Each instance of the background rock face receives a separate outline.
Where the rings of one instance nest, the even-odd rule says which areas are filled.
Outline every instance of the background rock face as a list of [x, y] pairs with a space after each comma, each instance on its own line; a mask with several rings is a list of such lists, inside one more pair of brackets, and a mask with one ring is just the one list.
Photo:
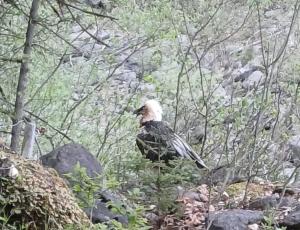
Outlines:
[[[61, 176], [68, 180], [71, 186], [76, 185], [72, 178], [64, 176], [67, 174], [74, 173], [74, 167], [79, 163], [81, 167], [86, 169], [86, 172], [89, 177], [93, 179], [95, 183], [101, 183], [101, 179], [99, 177], [102, 171], [102, 167], [95, 157], [86, 149], [82, 145], [74, 143], [70, 143], [53, 150], [53, 151], [41, 157], [42, 164], [49, 167], [54, 168], [59, 174]], [[95, 199], [94, 206], [90, 207], [85, 207], [84, 210], [88, 216], [92, 219], [93, 223], [99, 223], [108, 221], [112, 219], [119, 221], [122, 223], [127, 223], [127, 218], [123, 216], [112, 213], [108, 207], [107, 202], [122, 203], [115, 196], [115, 195], [107, 191], [101, 191], [101, 188], [98, 192], [97, 190], [94, 195]], [[85, 197], [78, 193], [78, 199], [85, 203], [89, 203], [88, 202]]]

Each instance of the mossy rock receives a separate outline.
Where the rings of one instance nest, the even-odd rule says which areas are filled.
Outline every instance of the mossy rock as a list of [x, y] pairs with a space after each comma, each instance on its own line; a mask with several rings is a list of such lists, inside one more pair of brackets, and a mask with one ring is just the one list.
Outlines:
[[[92, 224], [78, 205], [74, 196], [65, 183], [63, 179], [59, 177], [55, 170], [51, 169], [45, 168], [36, 161], [27, 160], [16, 154], [11, 153], [7, 151], [0, 150], [0, 159], [9, 160], [10, 164], [14, 166], [18, 171], [18, 175], [14, 177], [1, 175], [0, 180], [0, 187], [1, 191], [0, 196], [0, 222], [2, 227], [9, 230], [12, 225], [17, 229], [65, 229], [69, 226], [76, 226], [71, 229], [84, 229]], [[3, 171], [3, 166], [0, 167]]]
[[[247, 184], [247, 182], [239, 182], [241, 183], [236, 183], [228, 186], [226, 190], [230, 196], [237, 196], [244, 195]], [[265, 188], [264, 184], [253, 183], [249, 183], [248, 186], [248, 196], [259, 197], [263, 195], [264, 195], [265, 189]]]

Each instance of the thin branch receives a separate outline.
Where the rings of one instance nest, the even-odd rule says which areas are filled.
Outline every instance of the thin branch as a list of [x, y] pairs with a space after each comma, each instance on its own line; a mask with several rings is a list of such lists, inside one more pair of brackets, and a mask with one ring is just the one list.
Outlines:
[[7, 62], [9, 62], [22, 63], [22, 59], [18, 58], [10, 58], [0, 57], [0, 61]]
[[107, 18], [113, 21], [115, 20], [119, 20], [117, 18], [110, 16], [97, 13], [85, 10], [69, 4], [64, 2], [64, 5], [68, 7], [73, 8], [87, 14], [93, 15], [98, 17]]
[[57, 71], [63, 62], [63, 59], [67, 51], [65, 51], [56, 67], [54, 69], [49, 75], [43, 83], [37, 88], [35, 92], [25, 104], [26, 107], [35, 97], [42, 89], [54, 75]]
[[67, 7], [67, 8], [72, 17], [72, 18], [81, 28], [84, 32], [88, 34], [88, 35], [99, 43], [107, 47], [111, 47], [109, 45], [102, 41], [98, 38], [92, 34], [87, 30], [88, 29], [84, 27], [74, 15], [68, 6]]

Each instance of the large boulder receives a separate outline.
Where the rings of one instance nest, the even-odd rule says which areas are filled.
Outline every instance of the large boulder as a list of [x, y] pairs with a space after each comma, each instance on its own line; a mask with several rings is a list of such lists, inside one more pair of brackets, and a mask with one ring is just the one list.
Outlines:
[[43, 155], [40, 159], [43, 165], [53, 168], [62, 176], [65, 177], [65, 174], [72, 173], [73, 170], [76, 164], [79, 163], [81, 167], [86, 168], [86, 172], [89, 177], [94, 178], [98, 176], [102, 173], [102, 168], [100, 164], [94, 156], [85, 148], [82, 145], [74, 143], [70, 143], [55, 149], [49, 153], [45, 155]]
[[[71, 176], [65, 176], [71, 174], [75, 175], [74, 169], [79, 162], [80, 167], [85, 169], [88, 176], [96, 182], [96, 184], [99, 179], [99, 185], [101, 182], [99, 177], [102, 172], [102, 167], [97, 159], [85, 148], [82, 145], [74, 143], [70, 143], [55, 149], [51, 152], [45, 155], [40, 158], [43, 165], [53, 168], [64, 178], [68, 181], [71, 186], [74, 186], [74, 183], [78, 183]], [[81, 200], [81, 201], [85, 206], [83, 207], [86, 214], [91, 218], [93, 223], [102, 223], [113, 219], [125, 224], [127, 223], [127, 218], [123, 216], [112, 213], [108, 206], [108, 202], [117, 203], [122, 203], [117, 197], [116, 195], [107, 191], [101, 191], [100, 188], [98, 192], [97, 190], [94, 195], [95, 199], [94, 206], [85, 205], [90, 203], [87, 199], [87, 196], [85, 196], [80, 193], [77, 194], [77, 198]]]

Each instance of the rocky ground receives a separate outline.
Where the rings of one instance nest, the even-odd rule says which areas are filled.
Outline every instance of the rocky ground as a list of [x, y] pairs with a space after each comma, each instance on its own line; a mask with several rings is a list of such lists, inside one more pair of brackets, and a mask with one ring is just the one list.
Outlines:
[[[181, 229], [207, 229], [208, 225], [210, 229], [222, 229], [226, 230], [235, 229], [268, 229], [268, 227], [272, 227], [275, 222], [277, 226], [285, 227], [288, 229], [295, 229], [299, 228], [299, 188], [291, 186], [284, 187], [275, 185], [269, 182], [262, 181], [258, 181], [247, 184], [246, 182], [238, 183], [228, 186], [222, 194], [215, 188], [211, 189], [205, 184], [183, 194], [177, 201], [181, 204], [184, 211], [183, 216], [171, 215], [165, 216], [162, 229], [170, 229], [174, 228]], [[248, 191], [245, 195], [245, 189], [248, 185]]]

